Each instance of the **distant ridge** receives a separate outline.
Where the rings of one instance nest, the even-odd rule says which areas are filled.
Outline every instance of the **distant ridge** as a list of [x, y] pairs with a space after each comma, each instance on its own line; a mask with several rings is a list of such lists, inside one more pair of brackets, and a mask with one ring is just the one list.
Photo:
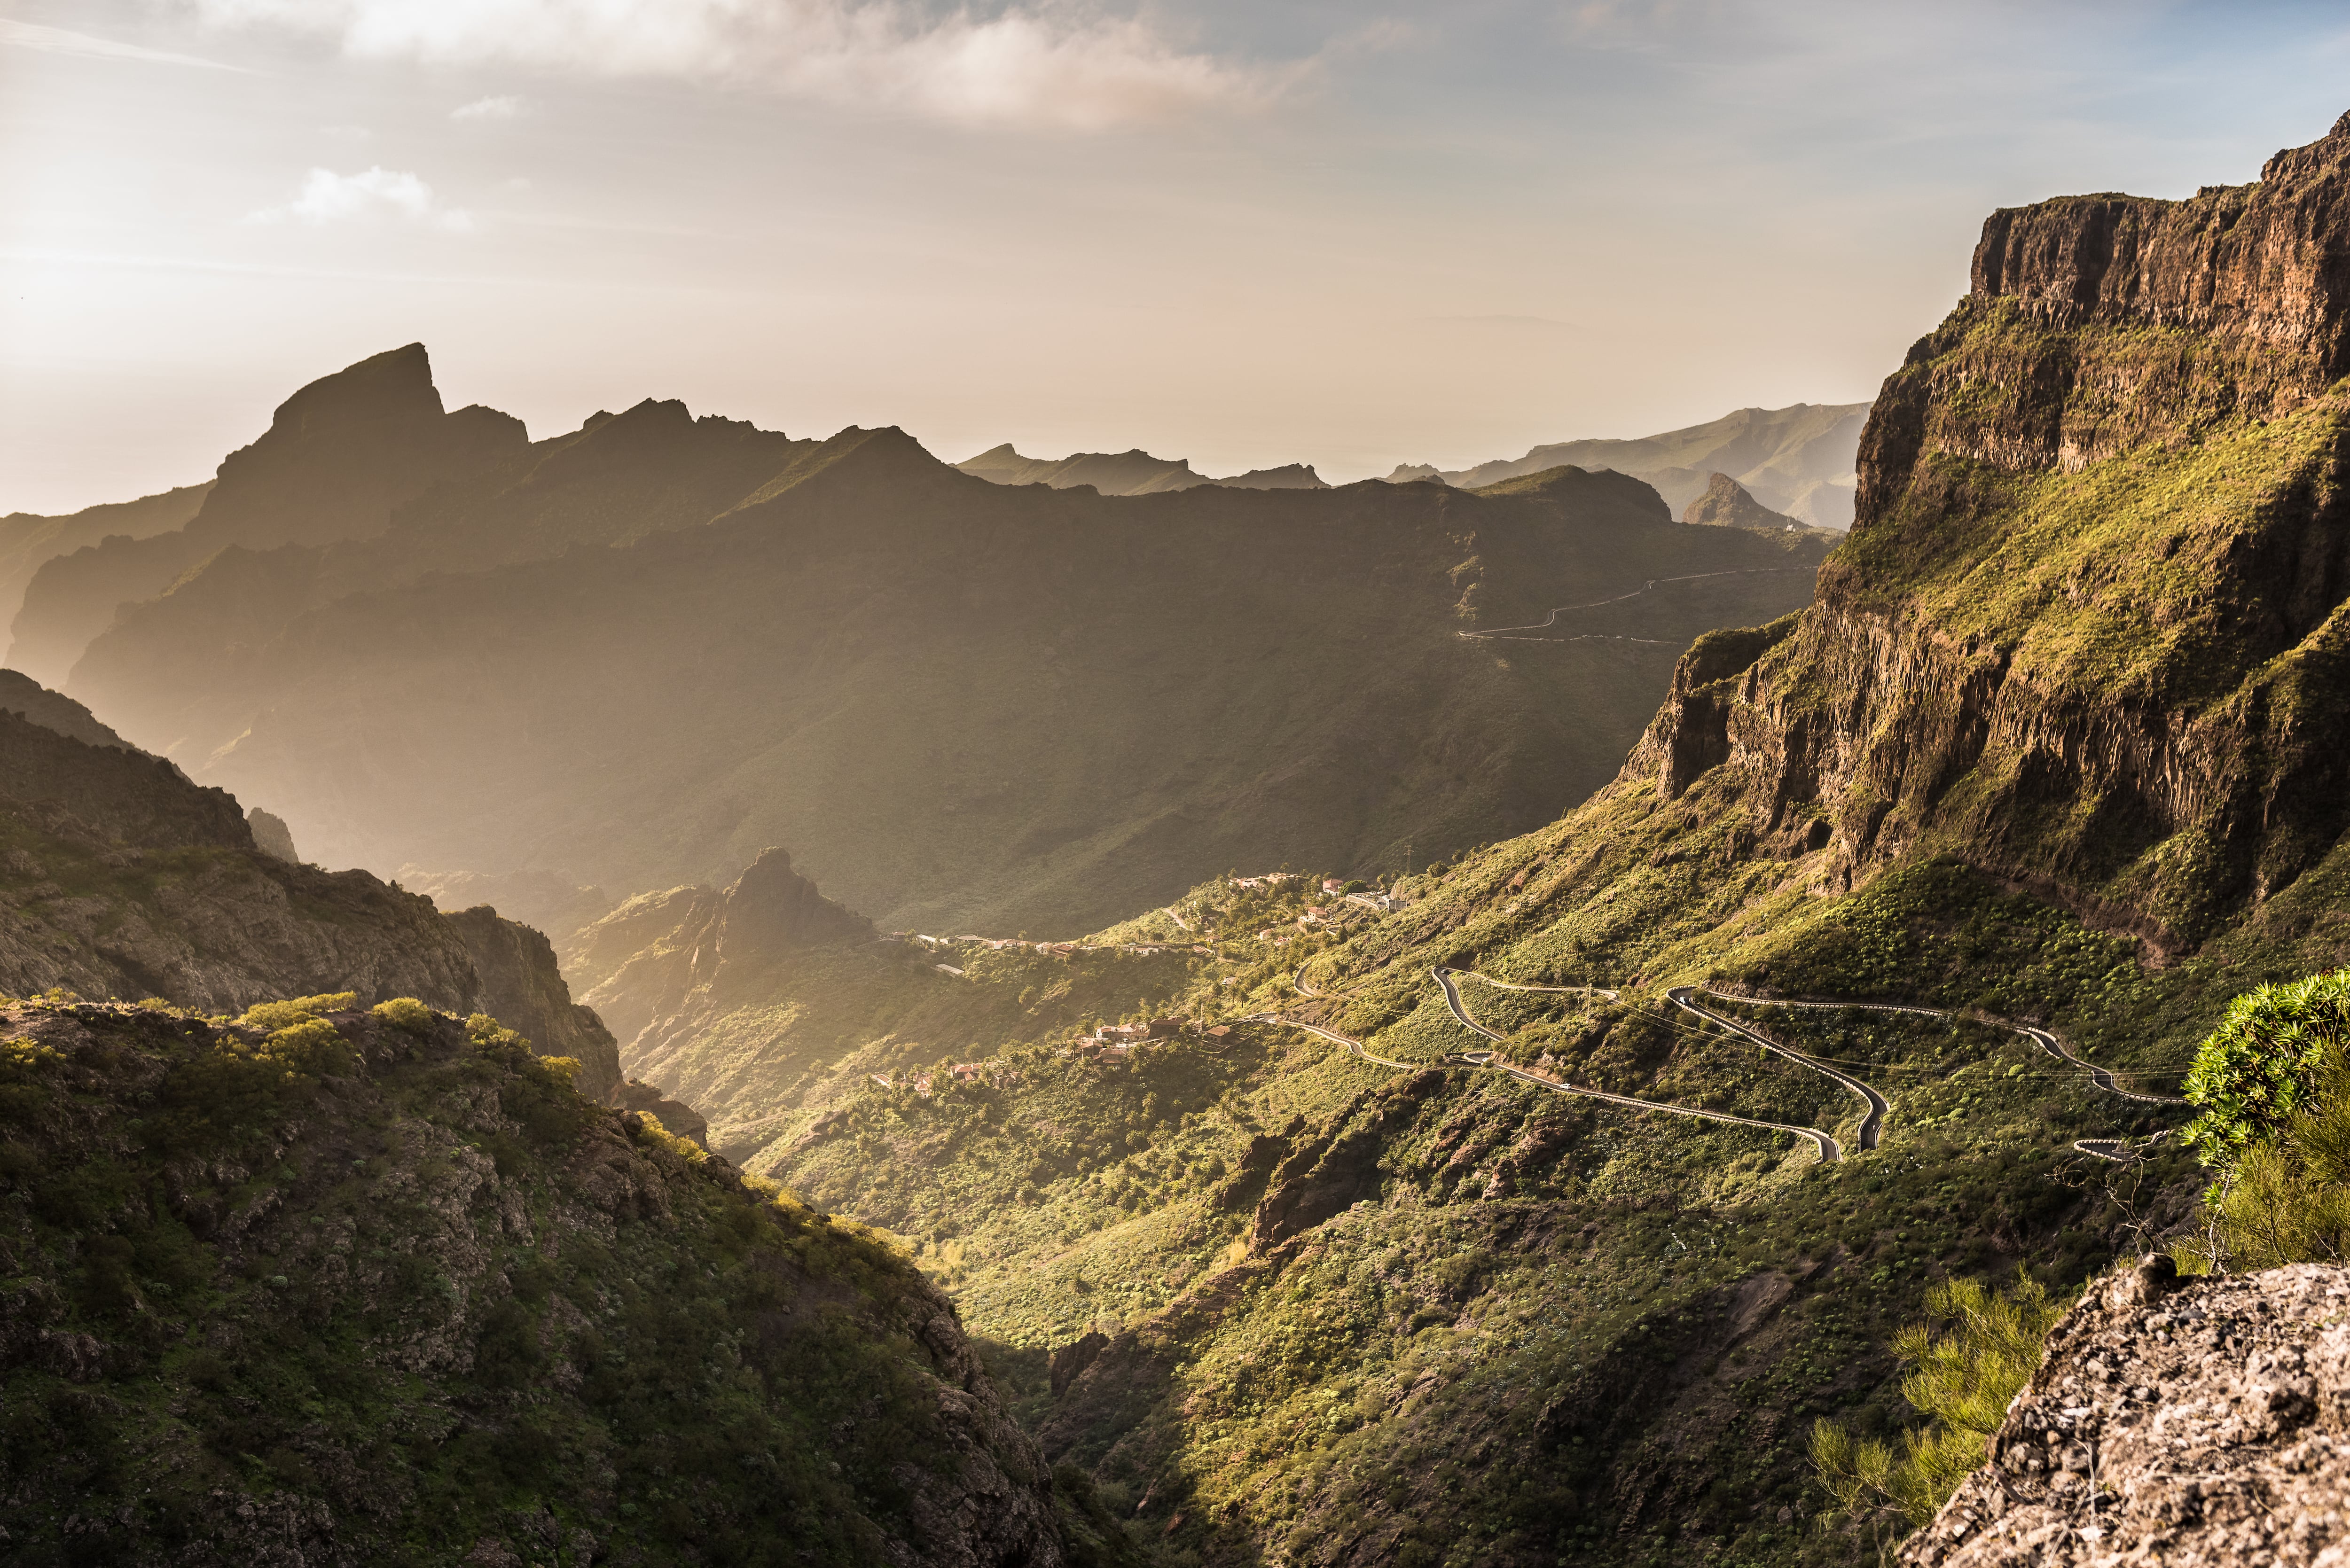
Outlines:
[[1386, 477], [1389, 483], [1436, 481], [1471, 489], [1564, 465], [1626, 472], [1652, 485], [1677, 514], [1706, 493], [1714, 473], [1727, 474], [1765, 507], [1805, 524], [1841, 531], [1851, 525], [1860, 433], [1870, 404], [1795, 405], [1778, 410], [1743, 409], [1708, 423], [1642, 438], [1582, 440], [1536, 446], [1521, 459], [1491, 461], [1461, 471], [1441, 471], [1430, 464], [1400, 464]]
[[1078, 453], [1061, 460], [1031, 459], [1022, 455], [1008, 442], [952, 466], [967, 474], [1004, 485], [1045, 484], [1061, 490], [1089, 484], [1103, 495], [1134, 495], [1180, 491], [1209, 484], [1244, 489], [1329, 489], [1309, 465], [1295, 463], [1214, 479], [1193, 471], [1186, 460], [1161, 460], [1138, 448], [1120, 454]]

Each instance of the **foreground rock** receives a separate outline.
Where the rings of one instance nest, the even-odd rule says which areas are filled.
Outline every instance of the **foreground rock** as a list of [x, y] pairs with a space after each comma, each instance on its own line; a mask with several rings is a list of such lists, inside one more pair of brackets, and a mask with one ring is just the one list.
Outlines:
[[2097, 1564], [2189, 1568], [2350, 1563], [2350, 1269], [2303, 1265], [2167, 1290], [2167, 1261], [2158, 1260], [2113, 1281], [2057, 1325], [2045, 1363], [1993, 1440], [1990, 1460], [1902, 1553], [1910, 1568]]

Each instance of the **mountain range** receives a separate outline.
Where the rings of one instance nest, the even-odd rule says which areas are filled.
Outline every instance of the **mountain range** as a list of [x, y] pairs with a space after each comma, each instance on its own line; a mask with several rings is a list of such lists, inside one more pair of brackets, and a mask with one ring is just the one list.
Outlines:
[[1858, 445], [1870, 404], [1797, 405], [1777, 410], [1744, 409], [1707, 423], [1643, 438], [1581, 440], [1538, 445], [1518, 459], [1494, 460], [1458, 471], [1440, 471], [1429, 464], [1400, 464], [1388, 477], [1390, 481], [1433, 480], [1474, 488], [1562, 464], [1623, 472], [1653, 485], [1677, 513], [1700, 496], [1717, 472], [1731, 476], [1763, 505], [1809, 525], [1840, 531], [1852, 524]]
[[[686, 888], [627, 905], [567, 944], [567, 960], [635, 1024], [628, 1045], [691, 1077], [724, 1147], [815, 1200], [888, 1224], [1001, 1353], [997, 1374], [1041, 1448], [1183, 1562], [1806, 1563], [1878, 1561], [1908, 1526], [1895, 1509], [1840, 1504], [1806, 1453], [1816, 1420], [1913, 1456], [1953, 1438], [1926, 1421], [1918, 1363], [1974, 1366], [1963, 1333], [1938, 1340], [1950, 1282], [2009, 1280], [2012, 1302], [2063, 1304], [2120, 1259], [2196, 1238], [2207, 1175], [2178, 1141], [2195, 1044], [2248, 989], [2350, 963], [2343, 751], [2350, 545], [2335, 505], [2350, 314], [2323, 283], [2350, 256], [2350, 115], [2327, 138], [2188, 201], [2063, 197], [1988, 220], [1965, 296], [1885, 382], [1861, 443], [1855, 525], [1799, 611], [1698, 639], [1614, 780], [1551, 824], [1348, 898], [1344, 876], [1216, 877], [1071, 944], [1005, 943], [1003, 932], [883, 939], [776, 857], [733, 888]], [[2016, 1476], [2077, 1469], [2041, 1431], [2132, 1393], [2035, 1383], [1981, 1452], [2001, 1452], [1904, 1561], [2032, 1561], [1993, 1521]], [[2251, 1562], [2174, 1478], [2142, 1470], [2143, 1513], [2034, 1481], [2028, 1518], [2112, 1535], [2154, 1560]], [[2129, 1365], [2202, 1309], [2153, 1311], [2170, 1258], [2095, 1287], [2076, 1312]], [[797, 913], [762, 942], [716, 935], [766, 903]], [[1698, 508], [1737, 514], [1754, 504], [1726, 473]]]
[[1120, 454], [1078, 453], [1058, 461], [1024, 458], [1007, 442], [955, 465], [960, 471], [995, 483], [1014, 485], [1041, 483], [1061, 490], [1087, 484], [1105, 495], [1138, 495], [1183, 490], [1209, 484], [1247, 489], [1328, 489], [1308, 464], [1290, 464], [1214, 480], [1193, 472], [1186, 460], [1161, 460], [1138, 449]]
[[1211, 486], [1133, 497], [972, 479], [889, 429], [800, 441], [652, 400], [544, 441], [485, 408], [444, 412], [421, 348], [408, 347], [304, 388], [224, 471], [186, 528], [50, 560], [33, 578], [10, 659], [104, 712], [124, 735], [284, 818], [306, 854], [326, 862], [490, 876], [554, 870], [622, 893], [730, 878], [775, 843], [881, 922], [1087, 929], [1225, 866], [1305, 856], [1363, 871], [1438, 855], [1544, 820], [1604, 780], [1666, 687], [1675, 652], [1706, 627], [1776, 614], [1803, 602], [1825, 543], [1772, 530], [1683, 526], [1641, 482], [1562, 467], [1485, 494], [1426, 484], [1263, 490]]
[[[2222, 1113], [2335, 1129], [2310, 1169], [2340, 1235], [2339, 1087], [2303, 1105], [2312, 1063], [2342, 1078], [2350, 1012], [2311, 1012], [2271, 1039], [2272, 984], [2350, 966], [2350, 114], [2312, 144], [2187, 200], [2066, 196], [1992, 213], [1963, 296], [1869, 405], [1848, 535], [1831, 552], [1734, 461], [1703, 467], [1678, 523], [1655, 486], [1574, 464], [1311, 491], [994, 483], [932, 460], [899, 431], [824, 441], [644, 405], [545, 442], [488, 410], [444, 412], [420, 348], [313, 384], [230, 461], [192, 522], [51, 559], [26, 598], [36, 652], [88, 633], [61, 693], [0, 677], [0, 1469], [10, 1552], [36, 1560], [887, 1563], [993, 1568], [2328, 1562], [2343, 1545], [2341, 1269], [2227, 1267], [2227, 1206], [2290, 1220], [2280, 1154], [2257, 1182], [2203, 1130]], [[434, 898], [301, 857], [396, 846]], [[1668, 669], [1586, 794], [1570, 771]]]

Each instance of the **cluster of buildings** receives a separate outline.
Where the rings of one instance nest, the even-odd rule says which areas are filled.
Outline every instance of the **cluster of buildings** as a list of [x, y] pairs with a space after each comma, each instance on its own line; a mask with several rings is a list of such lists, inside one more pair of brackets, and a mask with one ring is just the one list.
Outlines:
[[[1021, 1081], [1018, 1071], [993, 1061], [954, 1064], [946, 1070], [950, 1080], [956, 1084], [983, 1083], [995, 1087], [1008, 1087]], [[886, 1089], [910, 1088], [918, 1096], [928, 1096], [933, 1094], [937, 1075], [930, 1072], [918, 1073], [901, 1081], [895, 1073], [880, 1072], [868, 1075], [874, 1083]]]

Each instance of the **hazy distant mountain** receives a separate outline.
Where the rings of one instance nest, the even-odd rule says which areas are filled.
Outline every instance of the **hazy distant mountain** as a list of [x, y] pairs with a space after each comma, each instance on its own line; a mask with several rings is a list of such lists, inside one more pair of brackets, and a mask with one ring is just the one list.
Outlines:
[[1803, 530], [1812, 525], [1765, 507], [1738, 482], [1723, 472], [1711, 474], [1707, 488], [1681, 510], [1680, 521], [1692, 525], [1732, 526], [1763, 530]]
[[1308, 465], [1295, 463], [1222, 478], [1211, 478], [1196, 473], [1186, 460], [1161, 460], [1138, 449], [1121, 454], [1079, 453], [1059, 461], [1025, 458], [1007, 442], [954, 466], [963, 472], [1005, 486], [1043, 483], [1061, 490], [1088, 484], [1105, 495], [1140, 495], [1183, 490], [1209, 484], [1248, 489], [1305, 489], [1329, 488]]
[[[1652, 489], [1623, 475], [1565, 470], [1488, 497], [1428, 485], [1253, 491], [1211, 484], [1135, 497], [984, 483], [937, 461], [895, 429], [805, 441], [651, 401], [553, 440], [420, 449], [416, 421], [376, 421], [411, 498], [385, 501], [386, 452], [349, 452], [359, 498], [385, 519], [370, 536], [219, 549], [161, 592], [130, 604], [75, 659], [69, 686], [130, 738], [282, 812], [305, 855], [325, 863], [503, 872], [553, 868], [617, 893], [730, 879], [765, 846], [786, 842], [829, 890], [888, 923], [1085, 929], [1238, 863], [1371, 868], [1455, 849], [1546, 818], [1608, 777], [1668, 687], [1675, 654], [1705, 628], [1767, 620], [1806, 600], [1821, 543], [1677, 524]], [[304, 390], [315, 424], [355, 441], [381, 379], [346, 373]], [[317, 452], [276, 430], [239, 457], [244, 488], [268, 493], [276, 461], [307, 474]], [[1516, 627], [1548, 644], [1465, 639], [1461, 631]], [[189, 534], [228, 513], [227, 478]]]
[[1390, 483], [1436, 479], [1469, 488], [1563, 464], [1611, 469], [1635, 475], [1651, 484], [1677, 512], [1704, 493], [1714, 472], [1729, 474], [1763, 505], [1811, 525], [1841, 531], [1850, 527], [1859, 436], [1869, 404], [1846, 405], [1796, 405], [1778, 410], [1744, 409], [1709, 423], [1640, 439], [1574, 441], [1535, 447], [1522, 459], [1488, 462], [1462, 471], [1440, 472], [1426, 464], [1401, 464], [1387, 477]]
[[194, 516], [213, 485], [210, 481], [127, 502], [95, 505], [68, 515], [44, 515], [20, 512], [0, 516], [0, 620], [13, 619], [21, 606], [27, 585], [36, 570], [52, 557], [68, 555], [118, 535], [133, 541], [182, 528]]
[[444, 413], [421, 344], [372, 358], [303, 389], [276, 410], [270, 429], [253, 444], [226, 457], [194, 516], [183, 526], [141, 538], [118, 536], [48, 560], [35, 572], [16, 620], [7, 664], [50, 686], [58, 685], [89, 639], [110, 623], [118, 606], [161, 593], [183, 573], [227, 546], [263, 549], [367, 536], [382, 531], [394, 507], [437, 483], [480, 473], [527, 446], [521, 421], [481, 407]]

